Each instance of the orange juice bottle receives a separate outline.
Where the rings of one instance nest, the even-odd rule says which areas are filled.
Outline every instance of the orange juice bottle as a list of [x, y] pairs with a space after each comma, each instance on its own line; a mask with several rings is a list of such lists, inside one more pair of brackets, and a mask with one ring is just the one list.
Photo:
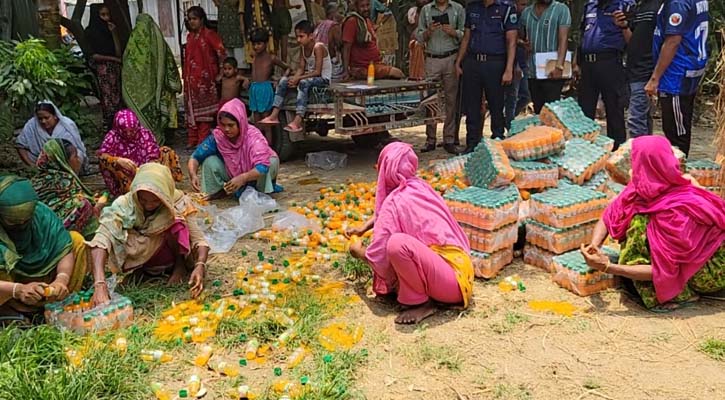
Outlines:
[[373, 62], [371, 61], [368, 67], [367, 74], [367, 84], [371, 86], [374, 85], [375, 77], [375, 67]]
[[202, 367], [206, 365], [211, 357], [213, 352], [213, 346], [205, 345], [201, 347], [200, 353], [196, 356], [194, 360], [194, 364], [199, 367]]

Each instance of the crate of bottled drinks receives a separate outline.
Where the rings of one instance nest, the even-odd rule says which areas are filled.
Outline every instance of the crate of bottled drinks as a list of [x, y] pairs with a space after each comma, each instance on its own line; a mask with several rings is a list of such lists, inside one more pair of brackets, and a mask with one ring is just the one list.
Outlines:
[[[616, 276], [598, 271], [590, 268], [586, 263], [581, 251], [577, 249], [567, 253], [553, 257], [553, 270], [552, 280], [564, 288], [580, 296], [588, 296], [610, 288], [616, 287], [618, 282]], [[603, 246], [602, 250], [605, 254], [616, 256], [616, 252]]]
[[607, 152], [612, 152], [614, 147], [615, 141], [611, 138], [605, 135], [600, 134], [594, 139], [593, 144], [597, 145], [603, 149]]
[[430, 168], [432, 172], [444, 176], [459, 175], [463, 175], [465, 172], [465, 165], [471, 155], [460, 155], [462, 156], [457, 156], [444, 160], [436, 161]]
[[511, 161], [510, 164], [516, 174], [514, 180], [514, 184], [520, 189], [542, 189], [557, 186], [559, 177], [559, 171], [556, 165], [532, 161]]
[[511, 121], [511, 127], [509, 131], [509, 136], [514, 136], [519, 134], [523, 132], [528, 128], [534, 126], [541, 126], [541, 121], [538, 114], [520, 118]]
[[513, 246], [518, 241], [518, 230], [519, 224], [516, 222], [492, 231], [475, 228], [467, 225], [462, 225], [462, 228], [469, 238], [471, 249], [479, 252], [488, 253], [494, 253], [505, 248]]
[[532, 195], [530, 202], [530, 218], [542, 224], [548, 225], [554, 228], [569, 228], [598, 220], [608, 205], [607, 197], [604, 193], [578, 186], [567, 186], [569, 187], [556, 188]]
[[718, 180], [720, 172], [720, 165], [710, 160], [687, 160], [686, 167], [686, 172], [698, 181], [699, 184], [705, 187], [714, 187], [718, 185]]
[[484, 230], [494, 230], [518, 220], [520, 197], [516, 186], [510, 185], [502, 188], [489, 189], [476, 187], [470, 187], [446, 194], [445, 200], [455, 219], [460, 223]]
[[559, 167], [560, 176], [566, 177], [576, 184], [580, 185], [591, 178], [598, 172], [604, 169], [606, 163], [608, 158], [608, 153], [601, 148], [585, 140], [576, 138], [568, 141], [564, 150], [561, 154], [549, 156], [548, 160]]
[[515, 173], [511, 166], [508, 158], [499, 140], [483, 139], [477, 146], [466, 163], [465, 169], [468, 179], [472, 186], [483, 187], [493, 187], [504, 186], [510, 183], [515, 177]]
[[526, 226], [526, 241], [539, 247], [557, 254], [561, 254], [579, 248], [581, 244], [590, 242], [592, 237], [593, 231], [597, 221], [594, 221], [566, 228], [557, 228], [544, 224], [532, 219], [528, 219]]
[[556, 254], [532, 244], [526, 242], [523, 252], [523, 257], [524, 263], [540, 268], [548, 272], [553, 272], [553, 258]]
[[561, 152], [565, 146], [565, 140], [562, 131], [559, 129], [546, 126], [535, 126], [528, 128], [523, 132], [515, 136], [509, 137], [501, 142], [505, 152], [511, 160], [522, 161], [528, 161], [542, 159], [554, 154]]
[[595, 121], [586, 116], [574, 98], [567, 98], [554, 102], [546, 103], [542, 109], [540, 114], [540, 118], [543, 124], [549, 126], [558, 128], [562, 130], [567, 140], [571, 138], [580, 138], [593, 141], [599, 133], [601, 129], [600, 125]]
[[495, 277], [502, 269], [513, 261], [513, 247], [510, 246], [492, 253], [487, 253], [475, 251], [471, 251], [471, 257], [474, 269], [475, 276], [479, 278], [490, 279]]
[[111, 301], [105, 305], [94, 306], [92, 302], [92, 289], [71, 294], [62, 301], [45, 304], [45, 319], [48, 324], [80, 334], [84, 334], [124, 328], [130, 326], [133, 321], [133, 306], [129, 299], [115, 293], [111, 293]]
[[[625, 185], [631, 180], [631, 158], [632, 140], [630, 139], [624, 143], [615, 151], [609, 157], [606, 163], [606, 169], [612, 179], [616, 182]], [[680, 162], [680, 168], [683, 173], [686, 171], [685, 154], [678, 148], [673, 146], [672, 149], [675, 155]]]

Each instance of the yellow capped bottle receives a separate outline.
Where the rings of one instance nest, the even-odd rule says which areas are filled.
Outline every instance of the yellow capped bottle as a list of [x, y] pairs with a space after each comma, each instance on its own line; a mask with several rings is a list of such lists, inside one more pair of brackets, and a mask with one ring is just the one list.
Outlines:
[[189, 379], [187, 384], [189, 395], [192, 397], [196, 397], [199, 392], [201, 389], [201, 382], [200, 378], [196, 375], [191, 375]]
[[195, 357], [194, 364], [199, 367], [202, 367], [206, 365], [211, 357], [213, 352], [213, 350], [212, 346], [207, 345], [203, 345], [205, 346], [202, 346], [199, 354]]

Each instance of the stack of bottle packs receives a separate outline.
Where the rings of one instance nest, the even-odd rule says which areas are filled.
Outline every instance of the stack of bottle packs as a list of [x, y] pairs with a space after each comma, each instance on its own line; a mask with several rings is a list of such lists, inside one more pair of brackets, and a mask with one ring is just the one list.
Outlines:
[[471, 252], [471, 257], [474, 269], [474, 273], [476, 277], [487, 279], [490, 279], [498, 275], [499, 272], [513, 261], [513, 247], [507, 247], [493, 253], [486, 253], [474, 251]]
[[569, 140], [566, 144], [566, 148], [562, 154], [550, 156], [549, 160], [559, 167], [560, 176], [566, 177], [576, 184], [581, 185], [586, 181], [590, 179], [598, 172], [604, 168], [607, 161], [608, 153], [601, 148], [585, 140], [576, 138]]
[[475, 150], [471, 155], [465, 166], [466, 174], [471, 185], [482, 188], [491, 187], [496, 187], [508, 185], [515, 177], [515, 172], [511, 167], [507, 156], [499, 140], [483, 139], [477, 146]]
[[579, 248], [581, 244], [590, 242], [596, 222], [586, 223], [567, 228], [556, 228], [549, 225], [542, 224], [534, 220], [528, 220], [526, 227], [526, 241], [537, 246], [557, 254], [561, 254]]
[[517, 221], [520, 200], [518, 191], [515, 186], [510, 185], [503, 188], [489, 189], [470, 187], [446, 194], [445, 200], [454, 217], [459, 223], [479, 229], [491, 231]]
[[[616, 276], [591, 269], [586, 263], [579, 249], [554, 257], [553, 262], [554, 269], [552, 279], [554, 281], [562, 287], [580, 296], [588, 296], [616, 286], [617, 282]], [[618, 253], [604, 246], [601, 250], [607, 255], [616, 257]]]
[[[471, 187], [458, 191], [446, 194], [445, 199], [455, 218], [461, 225], [469, 238], [473, 250], [483, 253], [487, 253], [486, 257], [491, 260], [499, 260], [498, 256], [494, 257], [493, 254], [501, 250], [511, 249], [517, 238], [520, 198], [518, 190], [515, 185], [510, 184], [505, 187], [493, 189]], [[507, 257], [499, 257], [504, 260]]]
[[509, 136], [514, 136], [525, 131], [528, 128], [532, 126], [541, 126], [541, 121], [538, 115], [533, 115], [526, 117], [514, 119], [511, 123], [511, 127], [509, 131]]
[[[606, 169], [612, 179], [616, 182], [625, 185], [630, 181], [631, 177], [630, 173], [631, 167], [631, 156], [632, 140], [630, 139], [624, 143], [615, 151], [610, 156], [606, 163]], [[685, 171], [685, 154], [678, 148], [672, 147], [674, 153], [680, 162], [681, 169], [684, 174]]]
[[502, 141], [502, 145], [506, 153], [511, 160], [522, 161], [528, 161], [542, 159], [554, 154], [558, 153], [564, 149], [565, 143], [563, 134], [560, 129], [544, 126], [536, 126], [528, 128], [523, 132]]
[[545, 104], [541, 111], [540, 118], [543, 125], [554, 127], [562, 130], [567, 140], [574, 138], [580, 138], [593, 141], [599, 133], [601, 129], [600, 125], [591, 119], [586, 117], [576, 101], [572, 98], [565, 99]]
[[596, 145], [600, 147], [606, 151], [608, 153], [612, 152], [615, 144], [614, 139], [607, 137], [609, 136], [603, 135], [597, 135], [593, 142]]
[[720, 165], [711, 160], [688, 160], [686, 164], [686, 172], [698, 181], [699, 184], [705, 187], [714, 187], [718, 185], [718, 179], [720, 171]]
[[133, 308], [130, 299], [112, 292], [110, 303], [94, 307], [92, 303], [92, 289], [91, 291], [74, 293], [62, 301], [45, 304], [45, 318], [47, 323], [63, 329], [69, 330], [79, 334], [84, 334], [124, 328], [130, 326], [133, 321]]
[[527, 161], [511, 161], [510, 164], [516, 174], [514, 180], [514, 184], [520, 189], [542, 189], [552, 187], [556, 187], [558, 182], [559, 173], [558, 166], [541, 162]]
[[[609, 175], [603, 170], [598, 172], [588, 180], [584, 182], [581, 186], [588, 189], [600, 191], [604, 192], [609, 181]], [[578, 186], [568, 178], [564, 177], [561, 181], [562, 181], [566, 184], [573, 186]]]
[[468, 160], [470, 156], [468, 155], [463, 155], [450, 158], [445, 160], [441, 160], [434, 163], [430, 168], [433, 173], [439, 174], [443, 176], [458, 175], [464, 175], [465, 171], [465, 165]]

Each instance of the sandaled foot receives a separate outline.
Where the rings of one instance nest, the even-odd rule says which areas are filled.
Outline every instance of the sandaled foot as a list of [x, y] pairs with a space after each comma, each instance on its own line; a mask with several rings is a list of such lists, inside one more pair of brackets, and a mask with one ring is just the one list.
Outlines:
[[284, 130], [293, 133], [297, 133], [302, 131], [302, 127], [297, 125], [294, 125], [291, 123], [284, 127]]
[[668, 313], [672, 312], [676, 310], [687, 308], [692, 306], [699, 301], [699, 296], [694, 296], [686, 301], [676, 302], [669, 302], [655, 306], [649, 311], [656, 313]]
[[273, 118], [268, 116], [269, 117], [264, 118], [257, 123], [261, 124], [274, 125], [279, 124], [279, 120], [277, 118]]
[[414, 306], [409, 309], [402, 312], [399, 315], [395, 320], [395, 323], [400, 324], [417, 324], [426, 318], [432, 315], [437, 311], [437, 307], [431, 302], [427, 302], [423, 304], [418, 306]]

